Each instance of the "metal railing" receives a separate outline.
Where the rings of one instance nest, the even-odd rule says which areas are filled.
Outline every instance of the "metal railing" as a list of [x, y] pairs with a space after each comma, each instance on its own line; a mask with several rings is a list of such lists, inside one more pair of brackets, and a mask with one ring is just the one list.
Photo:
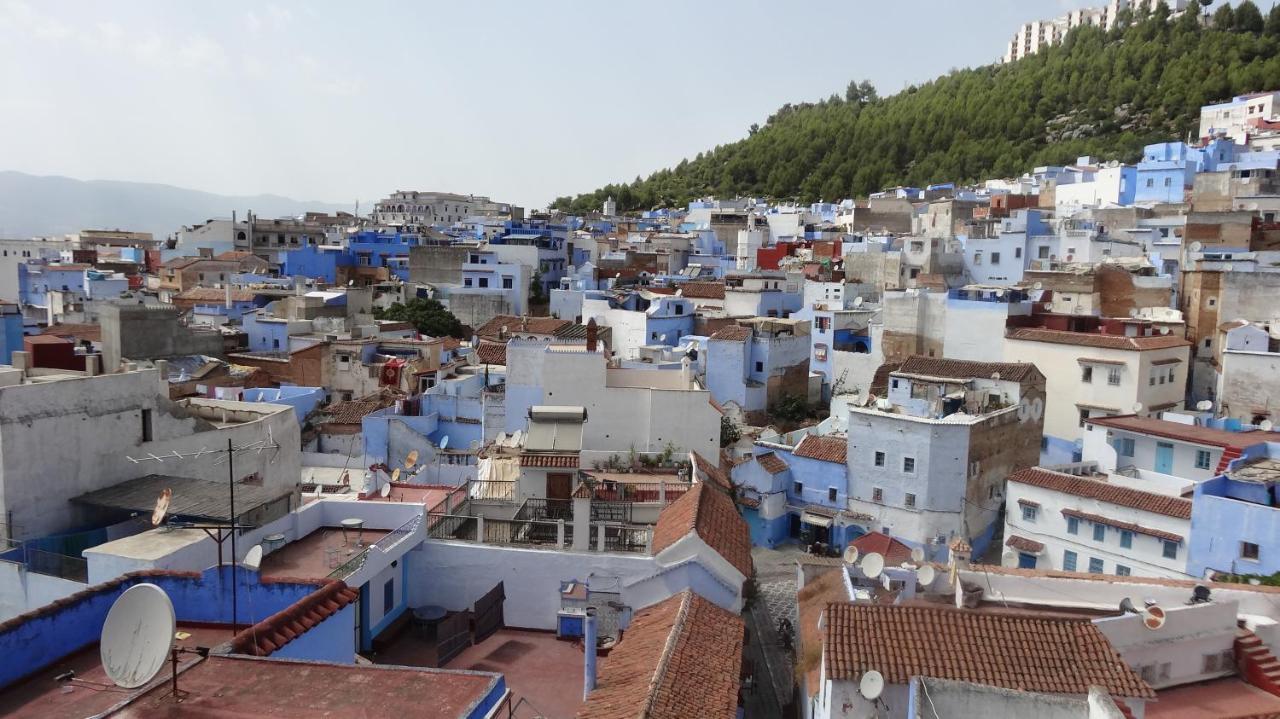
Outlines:
[[368, 558], [369, 553], [373, 545], [371, 545], [347, 560], [340, 565], [329, 574], [328, 578], [336, 579], [344, 581], [360, 570], [364, 565]]
[[569, 499], [528, 498], [523, 503], [513, 519], [520, 520], [571, 520], [573, 516], [573, 501]]
[[411, 519], [382, 537], [372, 545], [384, 552], [388, 551], [414, 532], [420, 525], [422, 521], [422, 515], [416, 515]]
[[589, 533], [589, 548], [593, 551], [648, 553], [652, 534], [652, 528], [647, 526], [631, 525], [592, 524]]
[[25, 547], [24, 552], [24, 563], [29, 571], [49, 576], [53, 576], [80, 583], [87, 583], [88, 578], [87, 563], [86, 559]]
[[428, 516], [428, 523], [427, 536], [432, 539], [445, 539], [475, 541], [477, 536], [479, 519], [475, 517], [463, 515], [433, 514]]
[[561, 546], [559, 522], [522, 520], [500, 520], [486, 519], [483, 524], [484, 528], [483, 542], [495, 544]]
[[660, 482], [636, 482], [616, 483], [609, 486], [600, 485], [593, 488], [593, 498], [598, 501], [608, 501], [646, 503], [654, 503], [661, 502], [667, 505], [688, 491], [690, 485], [686, 482]]

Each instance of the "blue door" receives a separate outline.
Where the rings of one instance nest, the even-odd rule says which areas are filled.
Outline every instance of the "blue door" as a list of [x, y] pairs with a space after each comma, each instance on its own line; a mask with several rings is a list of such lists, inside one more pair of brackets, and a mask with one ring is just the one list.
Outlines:
[[1154, 471], [1163, 474], [1172, 474], [1173, 470], [1173, 444], [1164, 442], [1157, 442]]
[[1018, 556], [1018, 568], [1032, 569], [1036, 568], [1037, 558], [1035, 555], [1024, 552], [1020, 552]]

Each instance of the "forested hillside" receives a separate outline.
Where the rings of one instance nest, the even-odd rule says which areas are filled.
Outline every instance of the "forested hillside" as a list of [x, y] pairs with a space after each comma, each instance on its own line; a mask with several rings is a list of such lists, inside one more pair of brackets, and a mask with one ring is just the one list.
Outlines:
[[1248, 0], [1236, 7], [1222, 6], [1206, 21], [1193, 10], [1171, 20], [1163, 4], [1152, 15], [1125, 16], [1110, 33], [1091, 27], [1076, 29], [1059, 45], [1014, 63], [960, 70], [887, 98], [878, 98], [870, 83], [850, 82], [843, 97], [834, 95], [822, 102], [783, 106], [761, 126], [752, 126], [747, 137], [630, 183], [608, 185], [592, 193], [556, 199], [554, 207], [581, 212], [597, 209], [607, 196], [613, 196], [626, 211], [680, 205], [695, 197], [749, 195], [807, 202], [865, 195], [885, 187], [1019, 175], [1036, 165], [1061, 164], [1083, 155], [1133, 161], [1146, 143], [1186, 138], [1197, 130], [1199, 106], [1248, 92], [1280, 89], [1280, 5], [1265, 16]]

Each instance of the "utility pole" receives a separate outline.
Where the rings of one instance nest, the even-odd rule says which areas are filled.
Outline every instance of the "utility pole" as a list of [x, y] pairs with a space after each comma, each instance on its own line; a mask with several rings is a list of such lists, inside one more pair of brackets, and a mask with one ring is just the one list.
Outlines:
[[231, 576], [232, 620], [232, 635], [238, 634], [238, 560], [236, 536], [238, 525], [235, 500], [234, 446], [229, 436], [227, 440], [228, 474], [228, 484], [230, 501], [231, 545], [232, 553]]

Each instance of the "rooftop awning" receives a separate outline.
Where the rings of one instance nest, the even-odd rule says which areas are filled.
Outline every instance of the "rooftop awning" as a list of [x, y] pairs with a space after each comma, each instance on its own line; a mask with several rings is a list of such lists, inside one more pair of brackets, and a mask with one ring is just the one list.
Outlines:
[[[101, 508], [150, 514], [163, 489], [171, 489], [172, 495], [168, 511], [169, 516], [216, 522], [230, 522], [231, 518], [228, 485], [224, 482], [216, 482], [186, 477], [152, 474], [72, 498], [72, 502]], [[276, 501], [290, 494], [292, 489], [274, 490], [238, 482], [235, 488], [236, 514], [240, 516]]]
[[833, 520], [831, 517], [825, 517], [806, 511], [801, 516], [802, 522], [815, 526], [822, 527], [831, 527]]

